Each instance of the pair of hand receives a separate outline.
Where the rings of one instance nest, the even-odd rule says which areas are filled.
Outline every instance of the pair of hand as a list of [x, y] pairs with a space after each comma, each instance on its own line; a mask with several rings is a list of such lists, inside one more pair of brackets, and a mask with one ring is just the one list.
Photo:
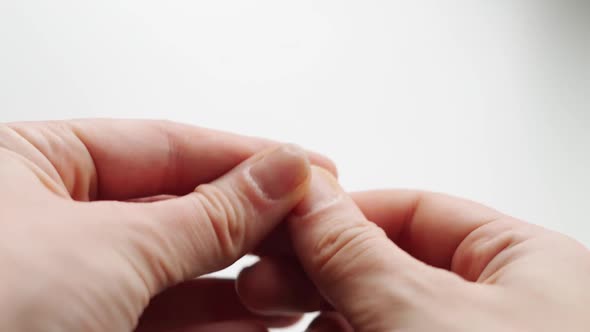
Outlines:
[[[586, 331], [590, 323], [586, 310], [590, 302], [590, 253], [581, 245], [565, 236], [527, 224], [475, 203], [439, 194], [394, 190], [346, 194], [338, 185], [333, 164], [322, 156], [259, 139], [234, 135], [177, 124], [151, 121], [79, 121], [0, 125], [0, 281], [0, 331], [264, 331], [271, 326], [289, 326], [304, 312], [321, 311], [309, 331]], [[194, 278], [223, 268], [249, 252], [262, 256], [259, 262], [241, 273], [237, 281]]]

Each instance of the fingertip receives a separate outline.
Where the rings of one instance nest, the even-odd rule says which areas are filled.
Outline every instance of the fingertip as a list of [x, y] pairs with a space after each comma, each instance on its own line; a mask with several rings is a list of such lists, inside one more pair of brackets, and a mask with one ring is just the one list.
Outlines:
[[270, 330], [262, 324], [255, 322], [245, 321], [243, 322], [237, 321], [235, 322], [217, 322], [205, 324], [201, 324], [195, 327], [182, 329], [182, 331], [191, 332], [225, 332], [229, 331], [252, 332], [267, 332]]
[[236, 291], [243, 305], [253, 312], [257, 312], [259, 310], [258, 301], [259, 297], [255, 286], [253, 286], [253, 280], [255, 272], [256, 267], [259, 263], [254, 263], [253, 265], [243, 268], [238, 274], [236, 278]]
[[255, 264], [241, 271], [236, 282], [237, 292], [244, 306], [257, 313], [268, 315], [290, 315], [319, 310], [323, 304], [323, 299], [296, 261], [288, 259], [263, 258]]
[[308, 193], [299, 204], [294, 211], [294, 215], [300, 218], [306, 217], [325, 209], [326, 209], [340, 201], [345, 197], [345, 193], [338, 183], [335, 177], [328, 171], [322, 168], [315, 166], [311, 166], [311, 176]]
[[338, 169], [334, 161], [320, 153], [312, 151], [308, 151], [308, 154], [310, 157], [311, 164], [322, 168], [326, 170], [332, 174], [335, 178], [338, 178]]
[[305, 331], [307, 332], [353, 332], [353, 328], [341, 314], [334, 312], [322, 312], [319, 316], [315, 318]]
[[285, 144], [266, 153], [259, 157], [255, 156], [253, 165], [248, 170], [249, 177], [264, 196], [272, 200], [278, 200], [295, 193], [301, 193], [303, 188], [307, 183], [310, 176], [310, 163], [306, 153], [303, 149], [293, 144]]

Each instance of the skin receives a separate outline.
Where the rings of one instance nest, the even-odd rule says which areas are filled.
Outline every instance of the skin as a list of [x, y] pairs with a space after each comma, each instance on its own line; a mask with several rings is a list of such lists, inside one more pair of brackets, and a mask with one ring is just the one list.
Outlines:
[[323, 310], [317, 320], [310, 325], [309, 331], [394, 331], [399, 332], [439, 331], [586, 331], [590, 325], [587, 309], [590, 304], [590, 253], [585, 247], [568, 237], [518, 220], [476, 203], [440, 194], [399, 190], [386, 190], [346, 194], [328, 172], [315, 168], [313, 172], [310, 191], [288, 220], [285, 229], [274, 233], [272, 243], [284, 243], [280, 259], [262, 250], [263, 260], [240, 273], [238, 288], [244, 302], [256, 312], [277, 313]]
[[[586, 248], [569, 238], [515, 219], [475, 203], [439, 194], [393, 190], [346, 194], [335, 181], [333, 164], [325, 158], [292, 146], [172, 123], [151, 121], [95, 120], [0, 125], [0, 238], [0, 266], [3, 270], [0, 288], [0, 331], [266, 331], [269, 326], [289, 326], [303, 312], [322, 310], [309, 329], [313, 331], [585, 331], [590, 324], [586, 309], [590, 302], [590, 255]], [[248, 252], [260, 254], [261, 261], [240, 274], [236, 289], [234, 280], [194, 279], [227, 266]]]
[[331, 161], [314, 153], [307, 153], [294, 146], [282, 146], [274, 142], [224, 133], [173, 123], [153, 121], [92, 120], [80, 121], [8, 124], [0, 126], [0, 238], [0, 266], [2, 273], [0, 288], [0, 331], [226, 331], [265, 331], [270, 326], [287, 326], [298, 319], [293, 315], [260, 316], [252, 313], [242, 305], [236, 293], [234, 281], [194, 279], [204, 274], [224, 268], [248, 252], [288, 214], [308, 190], [310, 169], [309, 161], [335, 171]]

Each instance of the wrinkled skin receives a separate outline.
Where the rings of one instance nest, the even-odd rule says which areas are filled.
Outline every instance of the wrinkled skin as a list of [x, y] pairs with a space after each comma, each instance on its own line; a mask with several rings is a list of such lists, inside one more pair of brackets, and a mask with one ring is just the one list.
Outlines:
[[473, 202], [440, 194], [399, 190], [385, 190], [352, 194], [352, 197], [343, 192], [333, 177], [320, 169], [314, 169], [310, 192], [288, 220], [286, 228], [273, 236], [292, 240], [291, 245], [283, 245], [281, 258], [273, 257], [272, 251], [260, 252], [264, 257], [258, 264], [243, 271], [238, 279], [238, 289], [245, 303], [255, 311], [270, 313], [324, 311], [310, 326], [310, 331], [411, 332], [434, 331], [587, 331], [590, 324], [588, 309], [590, 305], [590, 253], [585, 247], [568, 237], [518, 220]]
[[[172, 123], [151, 121], [90, 120], [0, 125], [0, 266], [2, 273], [0, 288], [0, 331], [266, 331], [269, 326], [289, 326], [304, 312], [322, 310], [309, 329], [313, 331], [586, 331], [590, 323], [586, 310], [590, 303], [590, 255], [587, 249], [572, 239], [513, 218], [473, 202], [439, 194], [401, 190], [386, 190], [346, 194], [336, 182], [334, 165], [324, 157], [302, 151], [297, 147]], [[234, 280], [194, 279], [225, 267], [250, 251], [262, 256], [260, 262], [240, 273], [236, 289]]]
[[286, 326], [297, 320], [294, 316], [262, 316], [251, 313], [239, 301], [233, 281], [193, 279], [204, 274], [224, 268], [248, 252], [287, 215], [307, 191], [310, 161], [333, 170], [333, 165], [325, 158], [299, 149], [259, 139], [234, 135], [173, 123], [154, 121], [87, 120], [0, 125], [0, 267], [2, 274], [0, 288], [0, 331], [132, 331], [223, 331], [227, 330], [260, 331], [269, 326]]

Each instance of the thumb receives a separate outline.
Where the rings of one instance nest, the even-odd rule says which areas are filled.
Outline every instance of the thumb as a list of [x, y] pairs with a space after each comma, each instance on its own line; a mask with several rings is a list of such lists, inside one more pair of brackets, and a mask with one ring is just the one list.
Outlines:
[[411, 302], [412, 292], [419, 276], [427, 267], [414, 259], [389, 240], [383, 230], [365, 218], [360, 210], [329, 173], [319, 168], [313, 168], [310, 192], [295, 210], [288, 223], [295, 251], [305, 270], [324, 297], [331, 304], [359, 331], [381, 331], [390, 330], [392, 312], [398, 312]]
[[296, 205], [302, 198], [307, 190], [310, 172], [309, 162], [304, 151], [292, 145], [287, 145], [260, 153], [247, 160], [225, 175], [210, 183], [197, 187], [193, 193], [182, 197], [151, 203], [129, 203], [132, 209], [137, 209], [144, 218], [130, 223], [131, 240], [134, 262], [138, 266], [144, 280], [151, 284], [152, 293], [170, 285], [227, 267], [236, 260], [248, 252], [278, 224]]

